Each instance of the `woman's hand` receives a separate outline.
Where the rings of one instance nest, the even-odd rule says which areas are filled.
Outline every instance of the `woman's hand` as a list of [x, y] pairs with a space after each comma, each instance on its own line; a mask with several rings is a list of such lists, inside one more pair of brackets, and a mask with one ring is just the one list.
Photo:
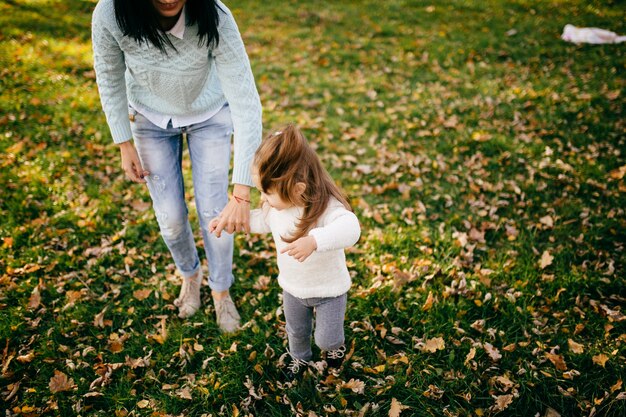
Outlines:
[[218, 238], [221, 237], [221, 232], [224, 231], [231, 234], [235, 232], [244, 232], [248, 233], [250, 230], [250, 187], [236, 183], [233, 190], [233, 194], [228, 203], [217, 218], [217, 223], [212, 221], [209, 227], [209, 231], [215, 234]]
[[317, 242], [313, 236], [305, 236], [289, 244], [279, 252], [286, 253], [291, 256], [298, 261], [301, 262], [305, 261], [317, 248]]
[[119, 146], [121, 153], [122, 167], [128, 179], [137, 183], [146, 183], [145, 177], [149, 175], [149, 172], [143, 169], [142, 165], [137, 152], [131, 140], [120, 144]]

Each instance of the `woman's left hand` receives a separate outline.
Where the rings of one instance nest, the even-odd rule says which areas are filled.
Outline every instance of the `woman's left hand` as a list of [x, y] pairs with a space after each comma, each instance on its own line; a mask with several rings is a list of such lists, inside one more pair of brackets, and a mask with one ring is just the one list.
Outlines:
[[219, 238], [223, 230], [228, 233], [243, 232], [249, 233], [250, 227], [250, 187], [236, 183], [233, 190], [233, 195], [218, 217], [218, 223], [212, 222], [208, 230]]

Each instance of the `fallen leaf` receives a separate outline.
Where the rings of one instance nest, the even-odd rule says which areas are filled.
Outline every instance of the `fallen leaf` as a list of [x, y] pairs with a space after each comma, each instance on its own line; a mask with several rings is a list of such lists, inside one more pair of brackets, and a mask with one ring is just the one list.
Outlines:
[[390, 417], [396, 417], [400, 416], [401, 412], [406, 409], [411, 408], [407, 406], [406, 406], [399, 402], [396, 398], [392, 398], [390, 409], [388, 415]]
[[430, 384], [428, 388], [423, 394], [425, 396], [432, 399], [436, 400], [441, 399], [445, 391], [441, 389], [435, 385]]
[[424, 345], [421, 350], [425, 352], [430, 352], [432, 353], [437, 351], [438, 350], [443, 350], [445, 347], [445, 343], [442, 337], [437, 337], [435, 338], [427, 339]]
[[584, 345], [578, 343], [574, 341], [570, 338], [569, 340], [568, 338], [568, 344], [570, 351], [574, 352], [572, 353], [580, 354], [584, 352]]
[[29, 299], [28, 308], [28, 309], [33, 310], [38, 308], [41, 302], [41, 297], [39, 288], [38, 284], [33, 290]]
[[513, 395], [509, 394], [506, 395], [494, 396], [495, 402], [495, 403], [493, 407], [494, 411], [501, 411], [506, 409], [512, 403], [513, 399]]
[[613, 179], [618, 180], [622, 179], [626, 174], [626, 165], [620, 167], [609, 172], [609, 177]]
[[545, 269], [547, 267], [552, 264], [554, 257], [550, 254], [548, 250], [544, 251], [541, 257], [540, 264], [541, 269]]
[[548, 228], [553, 228], [554, 224], [554, 220], [553, 219], [550, 215], [546, 215], [546, 216], [540, 218], [539, 220], [541, 224], [542, 224]]
[[549, 407], [548, 407], [545, 412], [544, 417], [561, 417], [560, 413], [559, 413], [555, 410]]
[[192, 400], [192, 396], [190, 391], [188, 387], [184, 387], [177, 391], [176, 390], [176, 394], [179, 398], [188, 400]]
[[143, 289], [141, 290], [137, 290], [133, 292], [133, 297], [138, 300], [141, 301], [149, 297], [152, 291], [151, 289]]
[[502, 356], [497, 348], [495, 347], [489, 343], [484, 343], [483, 347], [491, 359], [495, 362], [496, 362], [503, 357]]
[[62, 372], [55, 370], [54, 372], [54, 376], [50, 379], [49, 384], [49, 388], [51, 393], [55, 393], [64, 391], [68, 391], [73, 389], [75, 385], [73, 379], [67, 377], [67, 375]]
[[142, 400], [137, 403], [137, 407], [141, 409], [145, 408], [149, 406], [149, 401], [147, 400]]
[[549, 353], [545, 353], [546, 357], [553, 363], [557, 370], [561, 371], [565, 371], [567, 370], [567, 366], [562, 355]]
[[592, 359], [593, 363], [603, 367], [604, 369], [606, 362], [607, 362], [609, 358], [607, 355], [603, 354], [599, 354], [592, 357]]
[[349, 389], [358, 394], [363, 394], [365, 387], [365, 383], [357, 379], [352, 378], [347, 382], [342, 383], [342, 388], [346, 388]]
[[427, 298], [422, 308], [423, 311], [427, 311], [431, 309], [433, 305], [434, 299], [432, 292], [433, 291], [429, 291]]

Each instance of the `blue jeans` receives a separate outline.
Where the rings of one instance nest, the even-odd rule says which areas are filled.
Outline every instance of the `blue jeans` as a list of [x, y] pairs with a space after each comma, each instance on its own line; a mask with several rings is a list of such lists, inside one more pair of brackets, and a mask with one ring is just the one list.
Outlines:
[[131, 108], [129, 111], [135, 116], [131, 126], [135, 145], [144, 169], [148, 171], [147, 184], [162, 237], [169, 249], [179, 272], [185, 277], [193, 276], [200, 268], [200, 262], [188, 217], [188, 209], [186, 204], [182, 168], [183, 136], [186, 135], [192, 166], [192, 174], [196, 205], [209, 267], [209, 285], [213, 291], [224, 291], [229, 289], [234, 279], [232, 274], [233, 236], [229, 234], [223, 234], [219, 239], [208, 232], [209, 221], [220, 213], [228, 201], [228, 181], [233, 127], [229, 108], [226, 104], [220, 111], [207, 121], [183, 127], [162, 129]]
[[314, 337], [316, 345], [323, 351], [336, 350], [345, 343], [344, 332], [344, 319], [347, 301], [347, 293], [336, 297], [318, 298], [310, 298], [304, 299], [296, 297], [283, 290], [283, 308], [285, 316], [290, 354], [295, 358], [308, 361], [312, 358], [311, 341], [312, 326], [315, 318], [315, 328]]

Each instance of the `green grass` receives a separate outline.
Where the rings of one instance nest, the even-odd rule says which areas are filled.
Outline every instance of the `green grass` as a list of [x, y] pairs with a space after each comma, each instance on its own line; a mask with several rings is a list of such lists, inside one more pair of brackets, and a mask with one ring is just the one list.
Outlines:
[[[338, 379], [312, 373], [294, 388], [281, 385], [278, 361], [287, 346], [276, 280], [265, 285], [259, 277], [277, 275], [270, 237], [236, 238], [234, 294], [246, 324], [243, 331], [230, 337], [219, 334], [207, 290], [203, 310], [189, 321], [178, 320], [172, 301], [180, 285], [148, 203], [147, 189], [125, 181], [100, 106], [92, 68], [89, 20], [94, 1], [6, 0], [0, 6], [0, 407], [8, 415], [179, 416], [389, 415], [393, 401], [408, 407], [401, 416], [545, 415], [549, 407], [564, 416], [622, 416], [626, 411], [626, 320], [623, 313], [626, 299], [626, 183], [617, 172], [626, 165], [624, 45], [571, 45], [558, 39], [564, 25], [595, 26], [626, 33], [623, 2], [541, 1], [338, 1], [228, 2], [242, 31], [263, 104], [266, 129], [292, 120], [300, 124], [335, 178], [349, 194], [363, 229], [362, 239], [347, 255], [354, 276], [345, 329], [353, 353]], [[49, 383], [57, 370], [73, 380], [74, 388], [52, 394]], [[429, 353], [424, 346], [440, 337], [444, 348]], [[145, 300], [133, 296], [138, 290], [152, 290]], [[539, 265], [544, 252], [554, 258], [549, 265]], [[509, 404], [498, 414], [497, 400]]]

